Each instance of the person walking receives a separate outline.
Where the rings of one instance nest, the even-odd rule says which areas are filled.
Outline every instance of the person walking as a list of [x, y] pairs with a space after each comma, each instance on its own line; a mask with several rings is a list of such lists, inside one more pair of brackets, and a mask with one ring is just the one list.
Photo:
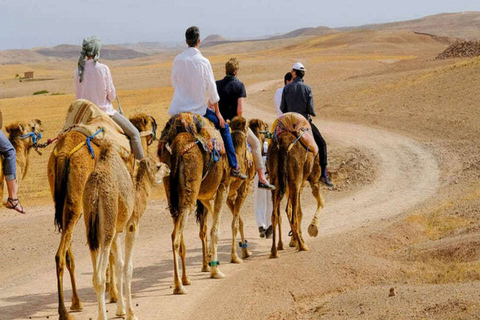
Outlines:
[[[274, 96], [274, 104], [277, 115], [279, 117], [283, 114], [281, 110], [280, 109], [282, 98], [283, 89], [284, 87], [278, 89], [277, 90]], [[284, 77], [284, 86], [292, 82], [292, 79], [293, 77], [291, 72], [287, 72]]]
[[[6, 205], [5, 203], [6, 208], [15, 210], [20, 213], [25, 214], [26, 212], [20, 202], [17, 195], [18, 188], [18, 184], [16, 180], [16, 151], [12, 144], [1, 129], [1, 119], [0, 121], [0, 154], [3, 159], [2, 166], [7, 188], [8, 194]], [[0, 120], [1, 118], [1, 112], [0, 114]]]
[[230, 168], [230, 175], [244, 180], [248, 177], [240, 171], [228, 124], [225, 121], [219, 110], [218, 103], [220, 99], [217, 90], [211, 65], [208, 59], [203, 56], [199, 50], [200, 40], [200, 31], [195, 25], [186, 30], [185, 35], [188, 48], [176, 56], [173, 63], [171, 76], [171, 80], [174, 92], [171, 104], [168, 112], [170, 117], [183, 112], [191, 112], [203, 116], [213, 122], [216, 128], [219, 129], [223, 140]]
[[[231, 58], [226, 62], [225, 67], [226, 76], [221, 80], [216, 81], [216, 86], [220, 99], [218, 103], [219, 109], [222, 116], [225, 120], [231, 120], [236, 116], [243, 116], [244, 99], [246, 98], [246, 92], [244, 84], [238, 79], [239, 64], [236, 58]], [[271, 185], [267, 179], [265, 173], [265, 167], [263, 162], [260, 142], [251, 129], [248, 127], [247, 136], [247, 143], [251, 146], [255, 167], [258, 174], [258, 187], [263, 189], [274, 190], [275, 186]]]
[[319, 152], [321, 171], [320, 181], [330, 187], [334, 187], [328, 176], [327, 169], [328, 160], [327, 159], [327, 148], [326, 143], [317, 127], [313, 123], [311, 116], [315, 116], [313, 97], [311, 88], [303, 80], [306, 70], [302, 63], [296, 62], [293, 66], [291, 71], [293, 78], [292, 82], [286, 85], [283, 89], [280, 109], [283, 113], [288, 112], [296, 112], [301, 114], [310, 122], [314, 138], [319, 148]]
[[74, 73], [76, 99], [85, 99], [90, 101], [96, 105], [113, 119], [123, 130], [130, 140], [130, 144], [136, 160], [140, 160], [145, 158], [138, 129], [125, 117], [114, 109], [112, 103], [116, 98], [116, 91], [113, 82], [110, 70], [107, 65], [97, 62], [100, 56], [101, 44], [100, 40], [94, 36], [83, 39], [82, 46], [82, 50], [78, 62], [78, 66]]

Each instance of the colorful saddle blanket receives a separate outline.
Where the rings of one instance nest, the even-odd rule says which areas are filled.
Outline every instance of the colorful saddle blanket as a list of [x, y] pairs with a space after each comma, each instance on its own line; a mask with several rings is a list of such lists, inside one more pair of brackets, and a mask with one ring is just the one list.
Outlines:
[[172, 143], [176, 135], [182, 132], [188, 132], [192, 134], [204, 151], [210, 153], [215, 151], [219, 153], [220, 155], [225, 154], [225, 150], [222, 138], [219, 131], [215, 127], [212, 122], [202, 116], [191, 113], [181, 113], [170, 118], [162, 132], [158, 148], [158, 154], [161, 160], [166, 146]]
[[70, 106], [67, 112], [65, 124], [62, 132], [75, 131], [79, 132], [88, 137], [96, 133], [101, 127], [103, 131], [96, 135], [92, 141], [98, 145], [99, 140], [106, 140], [113, 144], [112, 145], [120, 147], [130, 154], [130, 144], [128, 139], [121, 128], [104, 112], [93, 103], [87, 100], [80, 99], [73, 102]]
[[277, 137], [287, 132], [293, 133], [300, 141], [305, 147], [316, 155], [319, 149], [314, 139], [312, 131], [311, 126], [307, 119], [300, 114], [294, 112], [290, 112], [282, 115], [273, 123], [272, 128], [272, 132], [274, 133], [274, 137]]

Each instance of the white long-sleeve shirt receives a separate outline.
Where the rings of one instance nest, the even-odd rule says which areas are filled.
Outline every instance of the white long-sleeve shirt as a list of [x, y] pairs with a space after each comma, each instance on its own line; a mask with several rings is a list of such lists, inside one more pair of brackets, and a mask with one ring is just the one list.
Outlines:
[[172, 85], [174, 89], [174, 93], [168, 113], [172, 116], [182, 112], [190, 112], [204, 116], [207, 108], [208, 99], [212, 104], [220, 100], [217, 90], [211, 65], [208, 59], [204, 57], [199, 50], [193, 47], [190, 47], [175, 57], [172, 68], [171, 79]]
[[280, 109], [281, 101], [282, 99], [283, 87], [277, 90], [274, 96], [274, 101], [275, 109], [277, 113], [278, 118], [279, 117], [283, 114], [281, 110]]
[[85, 61], [85, 65], [82, 82], [79, 82], [78, 69], [76, 69], [74, 74], [76, 99], [85, 99], [92, 102], [109, 115], [113, 115], [117, 112], [113, 107], [112, 103], [116, 97], [116, 93], [109, 67], [99, 62], [94, 63], [94, 59]]

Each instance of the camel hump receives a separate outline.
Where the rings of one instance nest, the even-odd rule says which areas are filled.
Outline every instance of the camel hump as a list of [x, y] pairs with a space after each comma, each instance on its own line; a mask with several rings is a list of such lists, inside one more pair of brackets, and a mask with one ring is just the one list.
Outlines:
[[316, 155], [319, 149], [314, 139], [311, 126], [309, 122], [305, 117], [298, 113], [293, 112], [289, 112], [280, 116], [274, 124], [275, 136], [279, 136], [287, 132], [293, 133], [298, 139], [299, 137], [301, 143], [310, 150]]
[[96, 135], [94, 141], [104, 140], [108, 140], [112, 143], [130, 152], [130, 144], [128, 139], [121, 128], [113, 121], [114, 120], [93, 103], [84, 99], [78, 99], [71, 104], [67, 112], [63, 131], [76, 131], [81, 133], [88, 137], [94, 135], [100, 128], [104, 130]]

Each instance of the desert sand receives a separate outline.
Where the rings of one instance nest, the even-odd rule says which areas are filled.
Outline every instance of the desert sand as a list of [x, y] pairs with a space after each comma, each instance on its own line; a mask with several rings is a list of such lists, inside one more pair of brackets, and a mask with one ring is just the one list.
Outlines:
[[[328, 143], [334, 189], [321, 188], [326, 202], [321, 215], [319, 237], [305, 239], [311, 251], [299, 252], [287, 246], [278, 259], [268, 259], [271, 241], [259, 237], [253, 213], [253, 195], [249, 195], [242, 211], [247, 238], [253, 255], [239, 265], [230, 264], [231, 213], [224, 206], [220, 233], [219, 257], [226, 279], [214, 280], [201, 271], [201, 245], [194, 217], [190, 217], [185, 233], [188, 268], [192, 283], [186, 296], [172, 295], [173, 271], [170, 235], [172, 227], [162, 186], [157, 189], [140, 224], [140, 232], [134, 253], [133, 296], [138, 319], [480, 319], [479, 213], [480, 135], [478, 102], [480, 73], [480, 58], [434, 60], [448, 45], [428, 36], [394, 28], [337, 32], [318, 36], [302, 36], [291, 39], [230, 43], [207, 47], [201, 51], [210, 59], [217, 79], [223, 77], [224, 62], [234, 55], [240, 60], [239, 78], [247, 85], [246, 118], [262, 118], [271, 123], [275, 118], [272, 96], [295, 61], [300, 61], [308, 68], [304, 81], [312, 86], [317, 114], [315, 121]], [[41, 154], [31, 153], [31, 168], [20, 190], [20, 197], [29, 214], [23, 215], [0, 208], [0, 319], [44, 319], [57, 317], [57, 296], [54, 258], [60, 238], [53, 225], [54, 210], [46, 177], [46, 164], [51, 147]], [[49, 60], [22, 64], [0, 65], [0, 106], [6, 123], [38, 117], [45, 124], [45, 137], [54, 137], [61, 128], [67, 107], [73, 99], [73, 72], [76, 61]], [[141, 111], [153, 115], [163, 128], [172, 92], [169, 79], [173, 52], [128, 60], [105, 61], [111, 68], [122, 106], [128, 115]], [[73, 241], [77, 280], [84, 311], [72, 314], [78, 319], [96, 319], [96, 298], [91, 281], [92, 267], [86, 243], [84, 222], [80, 218]], [[314, 212], [314, 202], [307, 187], [303, 193], [304, 230]], [[49, 81], [18, 82], [14, 75], [31, 69]], [[64, 276], [66, 304], [71, 296], [69, 276]], [[108, 304], [109, 315], [115, 319], [115, 304]], [[48, 90], [48, 94], [32, 96], [39, 90]], [[284, 219], [284, 240], [288, 238]], [[396, 295], [388, 297], [392, 287]]]

